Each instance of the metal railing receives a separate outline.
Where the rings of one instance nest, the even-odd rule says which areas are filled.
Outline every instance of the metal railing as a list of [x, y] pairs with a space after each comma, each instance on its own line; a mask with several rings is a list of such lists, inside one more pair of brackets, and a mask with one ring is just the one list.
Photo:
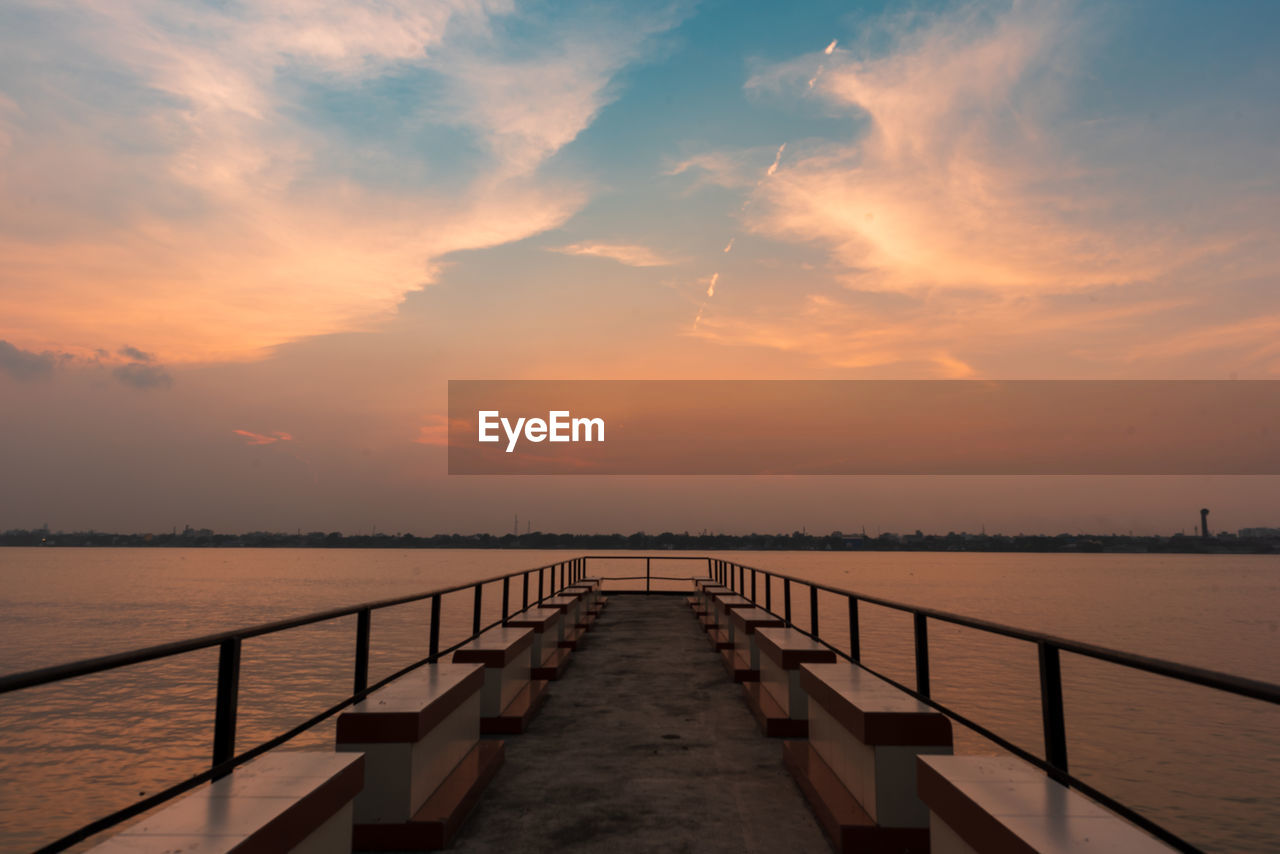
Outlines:
[[[861, 594], [719, 558], [708, 558], [708, 576], [783, 620], [786, 624], [823, 643], [837, 654], [914, 697], [1013, 754], [1037, 766], [1058, 782], [1076, 789], [1181, 851], [1200, 852], [1198, 847], [1069, 773], [1060, 653], [1066, 652], [1268, 703], [1280, 705], [1280, 685], [1102, 647], [984, 620]], [[931, 697], [928, 631], [930, 621], [956, 625], [1037, 645], [1044, 755], [1040, 757]], [[913, 623], [915, 680], [914, 688], [866, 666], [861, 660], [859, 602], [911, 614]], [[819, 591], [835, 596], [846, 603], [850, 651], [846, 652], [820, 636]], [[792, 620], [792, 586], [808, 593], [809, 627], [797, 626]], [[772, 598], [774, 580], [782, 581], [783, 613], [774, 612]], [[758, 597], [758, 580], [764, 578], [764, 603]]]
[[[38, 849], [38, 854], [63, 850], [161, 804], [205, 782], [221, 778], [238, 766], [296, 737], [397, 678], [458, 649], [525, 608], [535, 605], [585, 575], [586, 560], [580, 557], [424, 593], [363, 603], [268, 623], [22, 672], [0, 676], [0, 695], [216, 647], [218, 651], [211, 762], [208, 769], [83, 826]], [[241, 651], [244, 640], [356, 615], [352, 694], [280, 735], [237, 754], [235, 748], [239, 696]], [[373, 614], [379, 610], [429, 599], [428, 655], [381, 680], [369, 685], [370, 640]], [[439, 648], [443, 597], [472, 590], [471, 633], [464, 639], [443, 649]], [[484, 586], [501, 582], [501, 618], [482, 626]], [[518, 582], [519, 592], [512, 590], [513, 582]], [[536, 578], [536, 590], [530, 590]]]
[[[607, 576], [605, 581], [645, 580], [645, 589], [610, 592], [652, 593], [653, 580], [682, 581], [691, 577], [652, 575], [653, 560], [705, 561], [708, 576], [834, 650], [837, 655], [860, 666], [1013, 754], [1041, 768], [1053, 778], [1080, 791], [1178, 849], [1196, 853], [1197, 847], [1069, 773], [1060, 655], [1066, 652], [1272, 704], [1280, 704], [1279, 685], [1115, 650], [992, 622], [861, 594], [719, 558], [687, 555], [587, 555], [416, 595], [380, 600], [244, 628], [0, 677], [0, 695], [214, 647], [219, 649], [210, 768], [86, 825], [39, 849], [39, 853], [61, 851], [208, 781], [218, 779], [237, 766], [292, 739], [397, 678], [458, 649], [514, 615], [584, 577], [590, 561], [645, 561], [645, 575]], [[356, 615], [352, 694], [287, 731], [240, 753], [235, 752], [241, 649], [244, 640]], [[928, 632], [930, 621], [952, 624], [1037, 645], [1045, 757], [1038, 756], [931, 697]], [[428, 656], [369, 685], [370, 639], [373, 613], [378, 610], [430, 599]], [[859, 612], [860, 602], [911, 614], [913, 623], [915, 687], [908, 686], [861, 663]], [[441, 650], [440, 632], [443, 598], [472, 590], [470, 635]], [[819, 631], [819, 593], [837, 597], [847, 604], [849, 653], [824, 640]], [[485, 586], [501, 582], [501, 618], [482, 626]], [[808, 628], [792, 621], [793, 586], [808, 595]], [[782, 583], [782, 614], [773, 610], [774, 581]]]

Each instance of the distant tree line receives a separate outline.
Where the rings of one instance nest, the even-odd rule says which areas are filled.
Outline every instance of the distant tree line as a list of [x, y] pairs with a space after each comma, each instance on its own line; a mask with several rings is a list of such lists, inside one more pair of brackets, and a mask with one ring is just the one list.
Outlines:
[[533, 532], [496, 536], [489, 534], [346, 534], [334, 532], [285, 533], [264, 531], [232, 534], [189, 528], [163, 533], [52, 532], [46, 528], [33, 530], [13, 529], [0, 533], [0, 546], [118, 547], [383, 548], [571, 549], [590, 550], [756, 550], [925, 551], [1115, 553], [1280, 553], [1280, 536], [1243, 538], [1226, 532], [1209, 538], [1179, 534], [1168, 536], [1096, 535], [1073, 534], [1041, 535], [974, 534], [970, 533], [925, 534], [917, 530], [914, 534], [847, 535], [837, 530], [828, 534], [789, 533], [736, 535], [703, 533], [578, 534]]

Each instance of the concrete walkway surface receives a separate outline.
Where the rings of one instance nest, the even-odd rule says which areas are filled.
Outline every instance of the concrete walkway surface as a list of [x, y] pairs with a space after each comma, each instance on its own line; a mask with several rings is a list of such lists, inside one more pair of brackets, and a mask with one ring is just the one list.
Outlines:
[[800, 792], [782, 764], [781, 742], [761, 736], [746, 706], [740, 685], [733, 684], [681, 596], [615, 594], [562, 679], [551, 684], [546, 704], [524, 735], [506, 736], [506, 760], [450, 848], [462, 852], [616, 852], [829, 852], [830, 848]]

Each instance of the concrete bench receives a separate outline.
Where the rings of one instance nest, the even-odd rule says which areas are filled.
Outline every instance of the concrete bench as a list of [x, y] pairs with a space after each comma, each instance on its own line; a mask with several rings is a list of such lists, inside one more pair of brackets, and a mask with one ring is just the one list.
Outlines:
[[713, 594], [733, 594], [732, 590], [727, 587], [714, 585], [705, 585], [697, 589], [694, 594], [686, 600], [705, 629], [711, 621], [710, 617], [714, 608], [712, 598]]
[[91, 849], [94, 854], [165, 854], [172, 852], [271, 854], [290, 852], [313, 854], [346, 854], [352, 850], [353, 801], [364, 783], [364, 756], [315, 751], [299, 752], [271, 751], [233, 771], [230, 775], [193, 791]]
[[702, 623], [707, 632], [714, 648], [718, 650], [732, 649], [734, 640], [733, 635], [734, 630], [728, 616], [732, 610], [756, 607], [754, 602], [733, 592], [713, 592], [710, 596], [710, 610], [702, 619]]
[[1075, 791], [1068, 789], [1031, 764], [1012, 757], [948, 756], [920, 756], [918, 762], [917, 781], [919, 796], [928, 809], [932, 854], [972, 854], [979, 852], [1030, 854], [1054, 852], [1125, 854], [1167, 854], [1172, 848]]
[[582, 621], [585, 605], [582, 595], [577, 592], [569, 592], [546, 598], [541, 603], [541, 607], [558, 610], [562, 615], [562, 628], [558, 645], [568, 650], [573, 650], [578, 648], [585, 633], [585, 626]]
[[480, 733], [522, 733], [546, 698], [547, 681], [531, 679], [533, 643], [535, 636], [533, 629], [507, 626], [496, 626], [483, 633], [473, 641], [455, 652], [452, 659], [456, 663], [481, 664], [485, 667], [481, 703]]
[[835, 663], [837, 656], [831, 648], [793, 628], [762, 627], [755, 630], [754, 638], [760, 652], [758, 682], [746, 682], [743, 686], [749, 705], [763, 733], [769, 737], [802, 738], [808, 736], [808, 697], [800, 682], [800, 665], [806, 663]]
[[506, 626], [532, 629], [535, 634], [532, 646], [531, 659], [532, 663], [531, 678], [535, 680], [555, 680], [560, 678], [568, 664], [569, 650], [559, 646], [562, 639], [563, 617], [560, 609], [534, 606], [507, 618]]
[[785, 620], [760, 608], [752, 606], [728, 609], [730, 647], [721, 651], [722, 658], [727, 668], [737, 682], [749, 682], [758, 681], [760, 668], [760, 652], [755, 636], [757, 629], [768, 627], [785, 627]]
[[809, 720], [808, 741], [784, 741], [784, 760], [839, 851], [870, 850], [927, 851], [929, 844], [929, 811], [917, 795], [916, 780], [917, 755], [952, 753], [951, 722], [943, 715], [859, 667], [846, 662], [800, 665], [800, 684], [807, 696]]
[[585, 585], [575, 584], [562, 589], [559, 594], [579, 596], [581, 600], [578, 618], [578, 625], [585, 632], [591, 630], [603, 609], [603, 605], [596, 605], [599, 600], [598, 589]]
[[485, 668], [481, 665], [444, 662], [422, 667], [377, 690], [337, 718], [337, 751], [362, 753], [366, 756], [366, 785], [355, 801], [354, 848], [366, 850], [433, 850], [446, 846], [503, 760], [503, 742], [478, 739]]

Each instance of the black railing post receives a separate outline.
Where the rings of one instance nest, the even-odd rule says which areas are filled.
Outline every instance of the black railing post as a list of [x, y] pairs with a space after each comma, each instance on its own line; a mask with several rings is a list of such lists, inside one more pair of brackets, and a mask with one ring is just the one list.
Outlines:
[[538, 596], [537, 600], [538, 604], [541, 604], [545, 597], [543, 590], [544, 590], [545, 567], [540, 567], [538, 570]]
[[429, 640], [429, 661], [433, 663], [437, 661], [439, 653], [441, 605], [441, 594], [437, 593], [431, 597], [431, 610]]
[[914, 629], [917, 692], [926, 698], [930, 696], [930, 685], [927, 630], [927, 616], [920, 613], [913, 613]]
[[371, 625], [371, 609], [365, 608], [358, 612], [353, 688], [353, 694], [358, 694], [364, 691], [368, 685]]
[[529, 571], [525, 571], [522, 576], [523, 594], [523, 608], [526, 609], [529, 607]]
[[741, 596], [745, 591], [745, 567], [741, 565], [738, 565], [738, 586], [737, 591]]
[[753, 568], [751, 575], [751, 599], [753, 603], [757, 603], [757, 570]]
[[818, 593], [818, 588], [810, 583], [810, 594], [809, 599], [811, 630], [810, 634], [817, 639], [819, 633]]
[[472, 637], [476, 637], [480, 634], [483, 588], [483, 583], [476, 583], [474, 590], [473, 616], [472, 625]]
[[856, 596], [849, 594], [848, 599], [848, 611], [850, 646], [850, 657], [855, 663], [860, 662], [860, 633], [858, 607], [858, 601]]
[[509, 615], [510, 587], [510, 576], [504, 576], [502, 580], [502, 622], [504, 626], [507, 622]]
[[791, 578], [784, 578], [784, 618], [786, 625], [790, 627], [792, 624], [791, 615], [792, 611], [791, 604]]
[[772, 587], [772, 575], [767, 570], [765, 573], [765, 610], [770, 611], [771, 613], [772, 601], [771, 593]]
[[234, 757], [238, 701], [238, 695], [241, 649], [241, 638], [233, 637], [220, 642], [219, 653], [212, 760], [212, 766], [216, 767]]
[[1040, 641], [1038, 645], [1043, 727], [1045, 747], [1045, 758], [1048, 763], [1064, 773], [1068, 771], [1066, 734], [1059, 648], [1045, 641]]

